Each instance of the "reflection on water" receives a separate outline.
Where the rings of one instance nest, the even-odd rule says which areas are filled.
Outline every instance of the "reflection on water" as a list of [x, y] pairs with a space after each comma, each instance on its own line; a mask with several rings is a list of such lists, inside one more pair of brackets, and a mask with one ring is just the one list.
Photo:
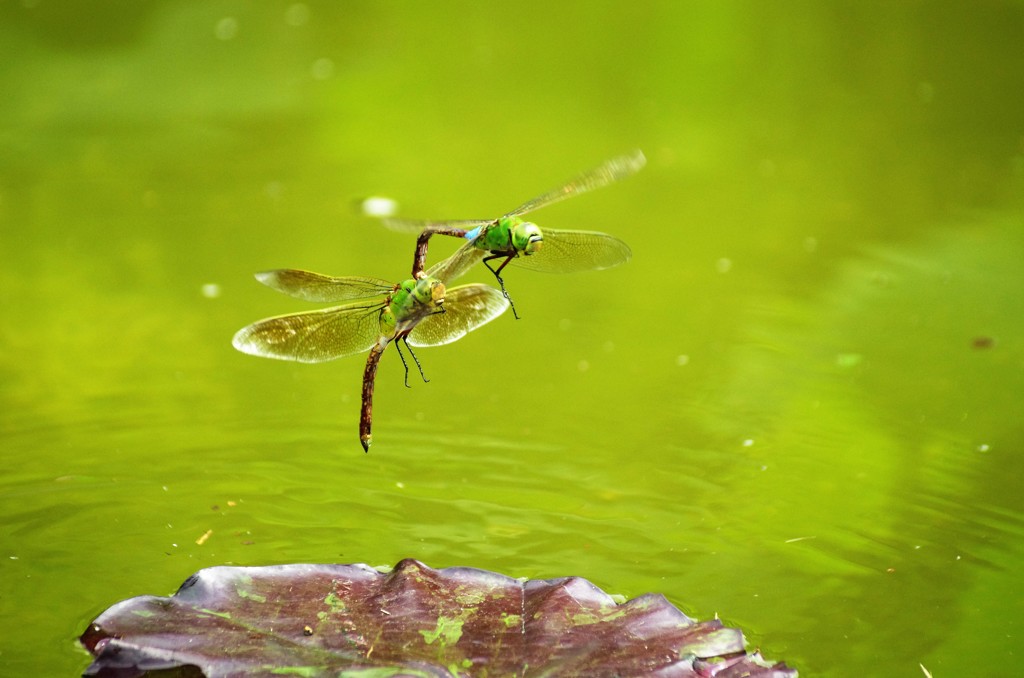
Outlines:
[[[433, 566], [468, 565], [534, 578], [578, 574], [627, 597], [658, 590], [698, 618], [720, 614], [766, 651], [814, 675], [914, 675], [922, 664], [936, 675], [976, 675], [1021, 653], [1022, 417], [1021, 214], [1022, 12], [1012, 3], [967, 8], [807, 6], [799, 17], [751, 2], [674, 6], [580, 20], [546, 5], [540, 23], [526, 6], [458, 13], [295, 3], [257, 8], [228, 3], [157, 3], [117, 16], [28, 2], [0, 5], [4, 93], [0, 136], [0, 624], [19, 643], [0, 654], [5, 675], [75, 674], [88, 663], [70, 642], [97, 612], [128, 595], [169, 593], [201, 566], [315, 561], [390, 564], [411, 555]], [[452, 345], [417, 352], [432, 382], [404, 388], [400, 361], [384, 358], [378, 375], [373, 452], [364, 455], [356, 438], [362, 358], [309, 366], [251, 360], [230, 348], [232, 333], [254, 318], [311, 307], [266, 295], [250, 274], [278, 266], [399, 280], [407, 276], [412, 241], [352, 212], [353, 201], [373, 195], [402, 196], [402, 214], [490, 214], [603, 158], [635, 146], [648, 152], [649, 168], [620, 187], [544, 209], [543, 225], [612, 232], [630, 242], [633, 261], [613, 270], [563, 276], [515, 275], [518, 321], [507, 314]], [[530, 35], [530, 47], [505, 58], [510, 35]], [[565, 54], [587, 71], [566, 79]], [[436, 243], [432, 258], [458, 245]]]
[[[1015, 544], [1024, 507], [1018, 494], [1007, 489], [1022, 472], [1013, 444], [994, 446], [987, 441], [1019, 437], [1020, 428], [1008, 416], [1004, 394], [1024, 387], [1021, 354], [1014, 348], [979, 353], [972, 336], [1020, 336], [1021, 319], [1005, 312], [1005, 302], [1020, 295], [1020, 279], [1010, 262], [1023, 243], [1018, 219], [995, 218], [984, 225], [938, 229], [918, 247], [874, 247], [868, 255], [847, 261], [842, 273], [803, 314], [787, 303], [755, 332], [761, 340], [747, 348], [752, 369], [741, 373], [736, 387], [745, 398], [761, 391], [776, 417], [774, 466], [790, 467], [792, 485], [773, 488], [786, 498], [778, 502], [779, 520], [772, 522], [816, 538], [800, 544], [800, 552], [815, 551], [825, 571], [846, 574], [821, 584], [823, 589], [803, 611], [809, 616], [823, 599], [837, 618], [856, 618], [859, 610], [870, 610], [884, 625], [870, 624], [859, 632], [838, 626], [827, 653], [856, 663], [867, 646], [877, 661], [896, 663], [910, 651], [924, 657], [944, 644], [957, 627], [957, 609], [989, 605], [973, 594], [979, 571], [1005, 570], [1017, 555]], [[801, 350], [769, 359], [777, 368], [765, 375], [766, 339]], [[878, 634], [898, 628], [915, 629], [899, 645], [877, 644]], [[944, 610], [924, 626], [920, 619], [922, 610]], [[862, 357], [853, 364], [835, 358], [851, 353]], [[998, 651], [974, 639], [974, 650]]]

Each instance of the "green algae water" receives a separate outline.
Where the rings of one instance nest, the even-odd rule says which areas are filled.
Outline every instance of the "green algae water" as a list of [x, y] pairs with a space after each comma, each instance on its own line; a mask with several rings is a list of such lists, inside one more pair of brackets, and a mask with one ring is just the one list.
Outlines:
[[[882, 5], [744, 2], [592, 6], [588, 11], [537, 3], [498, 6], [291, 2], [53, 3], [26, 1], [0, 4], [0, 626], [0, 674], [77, 676], [90, 661], [74, 640], [103, 608], [132, 595], [169, 593], [202, 566], [310, 562], [393, 564], [408, 555], [435, 567], [467, 565], [534, 579], [576, 574], [626, 598], [658, 591], [696, 618], [723, 617], [766, 654], [814, 676], [1006, 675], [1023, 650], [1024, 436], [1024, 8], [1019, 3]], [[417, 351], [430, 382], [404, 386], [402, 364], [388, 351], [377, 374], [373, 449], [364, 455], [357, 438], [362, 355], [316, 366], [259, 360], [232, 350], [233, 332], [261, 317], [316, 308], [258, 285], [253, 272], [286, 267], [399, 281], [408, 277], [415, 237], [382, 228], [355, 207], [369, 195], [394, 199], [402, 217], [486, 218], [632, 147], [644, 150], [649, 164], [633, 178], [530, 215], [542, 227], [605, 231], [630, 243], [633, 260], [615, 269], [564, 275], [505, 270], [520, 320], [507, 313], [451, 345]], [[434, 238], [428, 265], [456, 250], [458, 241]], [[480, 266], [459, 282], [494, 282]]]

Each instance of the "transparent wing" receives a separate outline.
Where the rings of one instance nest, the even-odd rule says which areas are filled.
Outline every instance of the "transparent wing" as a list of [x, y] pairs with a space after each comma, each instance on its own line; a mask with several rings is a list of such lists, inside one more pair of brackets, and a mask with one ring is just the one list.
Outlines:
[[445, 296], [444, 306], [445, 312], [432, 314], [421, 321], [408, 336], [409, 343], [415, 346], [437, 346], [453, 342], [500, 315], [509, 307], [509, 303], [500, 291], [483, 284], [471, 284], [448, 289]]
[[425, 230], [433, 230], [455, 228], [469, 230], [489, 223], [494, 220], [454, 220], [446, 221], [385, 218], [381, 220], [384, 225], [391, 230], [409, 233], [419, 233]]
[[315, 311], [278, 316], [258, 321], [238, 331], [233, 338], [232, 344], [239, 351], [255, 356], [311, 363], [319, 363], [362, 352], [370, 348], [380, 335], [380, 313], [383, 303], [363, 304], [358, 303]]
[[466, 242], [448, 258], [436, 264], [425, 272], [427, 276], [436, 278], [447, 284], [461, 276], [476, 263], [480, 261], [487, 255], [486, 251], [476, 247], [473, 239]]
[[365, 277], [334, 277], [296, 269], [278, 269], [255, 274], [256, 279], [263, 284], [287, 295], [308, 301], [319, 302], [328, 302], [351, 301], [386, 295], [394, 289], [394, 285], [385, 280]]
[[528, 256], [521, 254], [510, 262], [515, 266], [541, 272], [556, 273], [567, 273], [610, 268], [627, 262], [631, 257], [631, 251], [628, 245], [620, 239], [603, 233], [584, 231], [543, 229], [543, 245], [535, 254]]
[[646, 158], [639, 149], [628, 154], [611, 159], [597, 167], [575, 177], [563, 185], [528, 201], [505, 215], [506, 217], [525, 214], [545, 206], [607, 185], [627, 177], [639, 171], [646, 163]]

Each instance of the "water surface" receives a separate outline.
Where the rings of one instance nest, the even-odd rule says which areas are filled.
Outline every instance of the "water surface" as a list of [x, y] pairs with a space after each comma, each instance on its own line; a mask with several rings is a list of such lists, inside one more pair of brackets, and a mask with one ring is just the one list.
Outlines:
[[[73, 640], [106, 606], [131, 595], [171, 593], [194, 570], [210, 565], [321, 562], [392, 564], [409, 555], [436, 567], [470, 565], [535, 579], [577, 574], [626, 597], [661, 591], [688, 613], [741, 626], [753, 645], [811, 675], [1001, 674], [1021, 652], [1024, 503], [1020, 491], [1024, 377], [1022, 190], [1024, 186], [1024, 12], [1018, 3], [894, 8], [844, 3], [608, 5], [586, 14], [546, 3], [503, 9], [464, 4], [383, 9], [370, 4], [223, 2], [93, 6], [22, 2], [0, 6], [0, 292], [4, 314], [0, 329], [0, 667], [9, 675], [77, 675], [89, 662]], [[258, 285], [251, 273], [280, 266], [401, 280], [412, 262], [412, 240], [359, 216], [352, 206], [368, 194], [394, 197], [407, 217], [494, 217], [588, 166], [636, 146], [650, 162], [634, 179], [536, 213], [540, 226], [605, 230], [628, 240], [635, 256], [625, 267], [567, 277], [511, 270], [506, 279], [523, 319], [505, 315], [455, 344], [418, 353], [431, 382], [403, 388], [401, 364], [389, 351], [380, 368], [373, 452], [363, 455], [356, 436], [362, 358], [315, 366], [258, 360], [231, 349], [232, 332], [257, 318], [309, 307]], [[432, 261], [458, 245], [437, 239]]]

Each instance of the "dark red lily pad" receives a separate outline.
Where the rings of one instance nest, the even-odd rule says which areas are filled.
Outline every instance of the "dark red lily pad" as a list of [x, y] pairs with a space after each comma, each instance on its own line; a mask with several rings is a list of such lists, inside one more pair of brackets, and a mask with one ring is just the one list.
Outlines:
[[196, 573], [171, 597], [143, 596], [120, 602], [101, 614], [79, 639], [95, 659], [84, 675], [125, 677], [147, 675], [216, 677], [269, 675], [330, 676], [611, 676], [794, 677], [796, 671], [745, 652], [743, 634], [716, 621], [694, 622], [660, 595], [648, 594], [619, 605], [587, 580], [575, 577], [525, 581], [482, 570], [457, 567], [435, 570], [408, 558], [386, 574], [365, 565], [287, 565], [263, 567], [213, 567]]

